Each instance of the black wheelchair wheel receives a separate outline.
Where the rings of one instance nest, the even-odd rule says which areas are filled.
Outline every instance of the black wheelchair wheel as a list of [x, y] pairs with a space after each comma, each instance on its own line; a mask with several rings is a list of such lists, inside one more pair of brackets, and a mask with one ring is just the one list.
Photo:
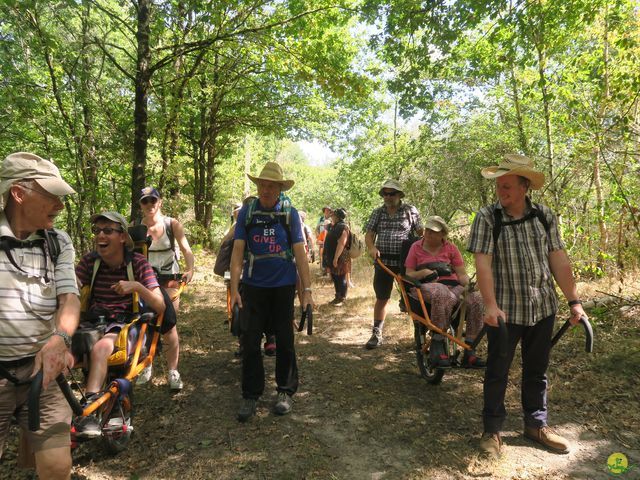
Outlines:
[[429, 384], [436, 385], [441, 382], [445, 372], [445, 370], [441, 368], [434, 368], [431, 363], [429, 352], [429, 346], [431, 342], [431, 332], [422, 324], [420, 322], [414, 321], [414, 328], [415, 350], [417, 362], [421, 375]]
[[103, 444], [107, 452], [114, 455], [119, 453], [125, 450], [129, 444], [133, 430], [133, 393], [131, 389], [129, 392], [123, 395], [106, 403], [106, 408], [103, 410], [101, 419]]

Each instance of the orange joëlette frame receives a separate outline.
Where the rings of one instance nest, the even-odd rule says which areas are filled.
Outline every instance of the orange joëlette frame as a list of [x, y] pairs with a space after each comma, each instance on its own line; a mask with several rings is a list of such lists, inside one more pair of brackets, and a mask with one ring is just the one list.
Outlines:
[[[155, 355], [160, 334], [160, 329], [163, 319], [163, 315], [158, 315], [156, 322], [149, 353], [142, 362], [138, 363], [147, 327], [147, 323], [143, 323], [140, 328], [140, 331], [130, 366], [128, 371], [124, 378], [130, 381], [136, 378], [144, 368], [151, 364]], [[119, 392], [119, 384], [114, 380], [109, 386], [107, 390], [83, 410], [82, 416], [87, 416], [93, 413], [110, 399], [116, 397]], [[178, 290], [173, 300], [179, 296], [186, 286], [186, 282], [181, 282]]]
[[427, 310], [421, 290], [417, 287], [416, 289], [418, 300], [422, 308], [423, 316], [421, 316], [412, 310], [409, 299], [409, 296], [406, 290], [405, 282], [413, 284], [415, 280], [405, 277], [390, 270], [378, 257], [376, 261], [380, 267], [384, 269], [388, 274], [394, 278], [400, 289], [408, 313], [412, 320], [418, 321], [424, 325], [430, 330], [445, 336], [452, 341], [466, 350], [471, 350], [471, 347], [467, 344], [454, 336], [444, 331], [432, 323], [428, 314]]

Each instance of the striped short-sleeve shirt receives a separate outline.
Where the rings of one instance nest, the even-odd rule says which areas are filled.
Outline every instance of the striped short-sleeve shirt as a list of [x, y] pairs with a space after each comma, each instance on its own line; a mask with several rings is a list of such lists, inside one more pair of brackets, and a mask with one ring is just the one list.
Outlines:
[[402, 243], [410, 237], [412, 231], [417, 232], [423, 228], [418, 210], [412, 205], [401, 203], [396, 211], [393, 215], [389, 215], [386, 207], [384, 206], [378, 208], [373, 211], [366, 226], [365, 230], [374, 232], [376, 235], [375, 244], [380, 253], [382, 261], [389, 266], [401, 266], [401, 259]]
[[[74, 270], [75, 253], [70, 237], [64, 232], [56, 229], [57, 237], [60, 247], [60, 252], [55, 266], [51, 258], [45, 258], [44, 250], [37, 244], [26, 248], [11, 248], [10, 253], [19, 268], [13, 265], [4, 251], [0, 251], [0, 361], [9, 361], [35, 355], [44, 345], [52, 335], [55, 328], [55, 318], [58, 296], [69, 293], [79, 295]], [[0, 215], [0, 236], [16, 238], [3, 211]], [[42, 239], [40, 235], [35, 233], [27, 237], [27, 241]]]
[[[131, 313], [133, 306], [133, 298], [132, 294], [122, 295], [114, 291], [111, 287], [121, 280], [128, 280], [126, 261], [114, 269], [109, 266], [105, 262], [101, 262], [95, 277], [89, 310], [104, 312], [115, 315], [123, 313]], [[150, 290], [159, 287], [155, 273], [145, 257], [138, 253], [133, 253], [131, 257], [134, 279]], [[77, 277], [81, 286], [90, 285], [95, 261], [98, 257], [97, 253], [93, 252], [83, 256], [76, 268]]]
[[[530, 326], [556, 313], [558, 305], [554, 279], [549, 265], [549, 252], [565, 249], [558, 229], [556, 217], [547, 206], [538, 205], [549, 225], [548, 234], [541, 220], [534, 216], [526, 221], [510, 225], [504, 223], [516, 220], [506, 213], [498, 201], [496, 204], [482, 208], [475, 218], [472, 226], [467, 248], [470, 252], [492, 255], [492, 269], [494, 280], [495, 295], [498, 306], [507, 314], [507, 323]], [[495, 246], [493, 241], [494, 209], [501, 211], [503, 224]], [[527, 205], [525, 216], [537, 207], [527, 197]]]

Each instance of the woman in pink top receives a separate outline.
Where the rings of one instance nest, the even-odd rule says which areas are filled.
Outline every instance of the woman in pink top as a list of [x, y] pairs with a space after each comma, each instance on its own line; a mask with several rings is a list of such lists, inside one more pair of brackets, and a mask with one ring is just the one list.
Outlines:
[[[448, 229], [446, 222], [439, 216], [431, 216], [426, 219], [423, 238], [412, 245], [405, 261], [406, 275], [423, 282], [420, 288], [426, 301], [431, 304], [431, 320], [435, 325], [444, 330], [448, 329], [451, 315], [470, 279], [466, 271], [462, 257], [457, 247], [446, 240]], [[482, 327], [482, 315], [483, 307], [480, 292], [475, 291], [466, 296], [467, 307], [465, 341], [471, 344]], [[432, 363], [439, 368], [451, 366], [442, 335], [435, 334], [430, 349]], [[485, 366], [485, 362], [474, 354], [474, 350], [464, 350], [463, 365], [468, 368], [481, 368]]]

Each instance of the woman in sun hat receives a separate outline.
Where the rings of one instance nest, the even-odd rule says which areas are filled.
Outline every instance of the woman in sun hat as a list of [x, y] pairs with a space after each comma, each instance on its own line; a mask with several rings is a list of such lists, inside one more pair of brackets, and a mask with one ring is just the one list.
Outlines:
[[[425, 220], [424, 237], [412, 245], [405, 261], [406, 275], [423, 282], [420, 288], [425, 298], [431, 305], [431, 319], [435, 325], [445, 330], [449, 327], [452, 313], [470, 280], [465, 268], [461, 253], [455, 245], [447, 240], [449, 228], [446, 222], [439, 216], [430, 216]], [[465, 340], [468, 344], [472, 344], [482, 327], [482, 299], [479, 292], [472, 292], [466, 296], [467, 310]], [[431, 361], [435, 367], [447, 367], [451, 365], [443, 337], [435, 335], [430, 348]], [[473, 350], [465, 350], [462, 365], [466, 368], [481, 368], [485, 366], [485, 362], [477, 356]]]

